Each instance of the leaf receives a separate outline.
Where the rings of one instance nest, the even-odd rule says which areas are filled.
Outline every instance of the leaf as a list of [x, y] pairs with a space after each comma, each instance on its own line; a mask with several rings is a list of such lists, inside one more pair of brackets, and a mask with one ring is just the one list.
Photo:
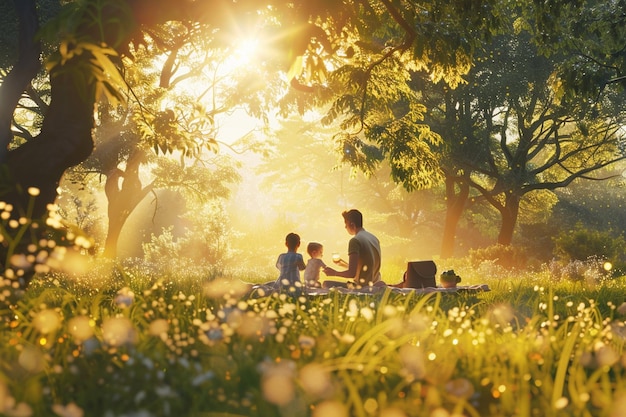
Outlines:
[[302, 55], [298, 55], [295, 59], [291, 66], [290, 66], [289, 70], [287, 74], [287, 80], [291, 80], [295, 78], [302, 73], [303, 67], [303, 60], [304, 60]]

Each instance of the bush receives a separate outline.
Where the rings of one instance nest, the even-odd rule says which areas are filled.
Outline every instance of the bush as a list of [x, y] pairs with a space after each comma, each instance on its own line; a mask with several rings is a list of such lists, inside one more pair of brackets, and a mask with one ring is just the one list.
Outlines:
[[485, 262], [491, 262], [502, 267], [510, 269], [517, 268], [523, 268], [526, 266], [528, 259], [525, 253], [519, 248], [508, 245], [497, 244], [485, 248], [473, 249], [469, 251], [469, 259], [472, 266], [476, 268]]
[[555, 239], [555, 256], [562, 261], [567, 262], [578, 260], [579, 261], [586, 261], [589, 259], [598, 259], [611, 262], [616, 270], [623, 270], [625, 265], [624, 258], [624, 253], [626, 253], [626, 242], [621, 235], [615, 236], [611, 233], [607, 231], [590, 230], [583, 228], [579, 223], [574, 230], [569, 232], [561, 232]]

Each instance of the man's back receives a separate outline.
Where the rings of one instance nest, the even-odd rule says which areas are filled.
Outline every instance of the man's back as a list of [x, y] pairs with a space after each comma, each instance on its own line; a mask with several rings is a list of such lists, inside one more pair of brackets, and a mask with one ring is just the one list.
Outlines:
[[359, 258], [360, 270], [357, 271], [358, 277], [357, 283], [361, 285], [367, 285], [375, 283], [381, 279], [380, 271], [381, 261], [381, 252], [379, 240], [372, 234], [364, 229], [360, 229], [356, 235], [350, 240], [348, 249], [349, 253], [359, 253]]

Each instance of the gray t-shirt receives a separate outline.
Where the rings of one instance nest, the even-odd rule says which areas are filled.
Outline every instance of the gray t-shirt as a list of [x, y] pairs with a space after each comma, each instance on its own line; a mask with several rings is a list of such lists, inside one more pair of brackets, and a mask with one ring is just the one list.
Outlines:
[[312, 258], [307, 261], [306, 267], [304, 273], [304, 279], [306, 287], [319, 287], [320, 272], [321, 268], [326, 266], [322, 259]]
[[350, 239], [348, 246], [348, 254], [356, 253], [358, 254], [361, 267], [357, 272], [356, 282], [361, 285], [367, 285], [375, 283], [381, 279], [380, 269], [381, 263], [381, 252], [379, 240], [372, 234], [361, 228], [354, 237]]

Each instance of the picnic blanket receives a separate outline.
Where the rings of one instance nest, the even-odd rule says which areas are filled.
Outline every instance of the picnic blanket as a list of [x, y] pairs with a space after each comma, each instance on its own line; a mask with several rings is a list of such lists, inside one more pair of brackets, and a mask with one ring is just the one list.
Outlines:
[[[455, 288], [430, 287], [422, 288], [400, 288], [389, 286], [377, 286], [358, 288], [335, 287], [331, 288], [302, 288], [302, 294], [311, 295], [323, 295], [335, 292], [347, 294], [364, 295], [369, 295], [382, 293], [387, 289], [394, 293], [407, 295], [413, 293], [418, 294], [441, 293], [453, 293], [481, 292], [490, 291], [488, 284], [476, 284], [478, 285], [458, 286]], [[252, 292], [260, 292], [266, 295], [278, 291], [274, 287], [263, 285], [253, 285]]]
[[313, 295], [327, 294], [332, 291], [349, 294], [371, 294], [383, 292], [387, 289], [394, 293], [405, 294], [415, 293], [416, 294], [426, 294], [439, 292], [442, 293], [451, 293], [474, 292], [490, 291], [488, 284], [477, 284], [479, 285], [459, 286], [455, 288], [430, 287], [422, 288], [400, 288], [388, 286], [378, 286], [358, 288], [353, 289], [341, 287], [337, 287], [329, 289], [321, 288], [309, 288], [305, 289], [305, 293]]

